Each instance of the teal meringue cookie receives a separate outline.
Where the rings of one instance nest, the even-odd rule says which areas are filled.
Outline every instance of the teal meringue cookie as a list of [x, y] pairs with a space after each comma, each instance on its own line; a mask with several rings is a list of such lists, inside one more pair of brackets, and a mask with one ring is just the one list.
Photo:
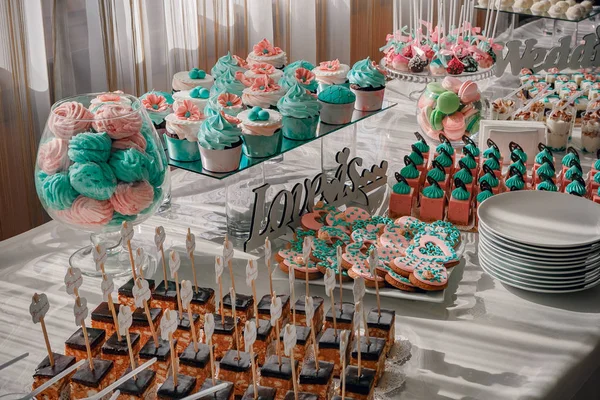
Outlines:
[[361, 88], [381, 88], [385, 86], [385, 75], [375, 67], [369, 57], [366, 58], [355, 63], [350, 71], [348, 72], [347, 77], [350, 83], [356, 85]]
[[207, 118], [202, 124], [198, 136], [198, 141], [199, 145], [206, 149], [213, 150], [222, 150], [233, 147], [233, 145], [238, 143], [241, 139], [241, 129], [228, 121], [220, 114]]
[[64, 210], [70, 207], [79, 194], [72, 186], [67, 173], [59, 173], [49, 176], [41, 182], [40, 192], [42, 200], [43, 200], [48, 208], [59, 210]]
[[84, 132], [77, 135], [73, 136], [69, 142], [68, 156], [73, 162], [80, 163], [89, 161], [94, 162], [106, 162], [110, 156], [111, 146], [111, 140], [107, 133]]
[[234, 76], [237, 71], [244, 72], [245, 70], [243, 67], [239, 66], [237, 60], [232, 56], [229, 51], [225, 56], [220, 57], [217, 62], [211, 70], [211, 74], [215, 80], [228, 71], [233, 72]]
[[113, 152], [108, 162], [108, 163], [114, 174], [119, 180], [126, 182], [133, 182], [143, 180], [149, 180], [148, 161], [149, 161], [147, 156], [136, 149], [131, 148], [124, 150], [120, 150]]
[[214, 83], [210, 90], [210, 97], [224, 92], [232, 93], [236, 95], [241, 96], [243, 91], [246, 87], [242, 82], [236, 79], [235, 74], [232, 70], [226, 70], [219, 78], [215, 79]]
[[287, 93], [278, 101], [277, 106], [280, 112], [284, 117], [305, 118], [317, 117], [321, 108], [321, 104], [301, 86], [297, 83], [294, 83]]
[[107, 163], [84, 162], [73, 164], [69, 169], [69, 179], [72, 186], [76, 191], [85, 196], [97, 200], [108, 200], [112, 195], [116, 189], [117, 184], [117, 180], [114, 173]]

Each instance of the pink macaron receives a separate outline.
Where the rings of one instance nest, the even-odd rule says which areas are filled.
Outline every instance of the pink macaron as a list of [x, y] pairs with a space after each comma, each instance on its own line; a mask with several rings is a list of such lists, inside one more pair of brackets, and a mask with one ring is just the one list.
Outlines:
[[472, 81], [468, 80], [459, 86], [458, 94], [460, 98], [461, 102], [465, 104], [474, 102], [480, 100], [480, 95], [477, 84]]
[[462, 84], [461, 80], [455, 77], [448, 76], [443, 79], [442, 84], [443, 88], [458, 94], [460, 88]]
[[465, 118], [463, 114], [459, 112], [447, 116], [442, 120], [442, 124], [444, 131], [445, 136], [452, 141], [460, 140], [465, 132]]

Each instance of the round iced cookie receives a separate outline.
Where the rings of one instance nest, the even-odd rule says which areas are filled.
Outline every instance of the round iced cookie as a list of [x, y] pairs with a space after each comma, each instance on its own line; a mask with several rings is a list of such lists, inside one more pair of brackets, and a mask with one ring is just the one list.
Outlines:
[[446, 91], [439, 96], [437, 100], [437, 105], [436, 109], [442, 112], [447, 115], [452, 114], [457, 111], [460, 106], [460, 99], [456, 93], [450, 91]]
[[69, 208], [78, 196], [77, 191], [72, 187], [67, 173], [57, 173], [46, 177], [41, 184], [40, 196], [49, 208], [57, 210], [63, 210]]
[[385, 281], [391, 286], [403, 291], [414, 292], [418, 289], [410, 282], [410, 280], [406, 277], [398, 274], [391, 269], [392, 268], [387, 267], [387, 273], [385, 277]]
[[117, 151], [113, 152], [108, 162], [116, 177], [120, 180], [126, 182], [131, 182], [145, 180], [149, 180], [148, 159], [146, 155], [132, 148], [130, 149]]
[[406, 256], [415, 258], [430, 262], [435, 262], [447, 265], [454, 265], [458, 263], [459, 259], [453, 247], [446, 240], [434, 235], [425, 233], [416, 235], [413, 239], [413, 243], [406, 249]]
[[411, 283], [417, 287], [427, 291], [438, 291], [443, 290], [447, 287], [448, 281], [448, 277], [446, 268], [442, 266], [430, 265], [424, 265], [416, 268], [410, 276], [409, 279]]
[[109, 136], [105, 133], [84, 132], [77, 135], [73, 136], [69, 142], [68, 156], [72, 161], [77, 163], [88, 162], [106, 162], [110, 156], [112, 142]]
[[71, 185], [75, 190], [84, 196], [97, 200], [108, 200], [113, 194], [117, 186], [117, 180], [111, 168], [107, 163], [84, 162], [73, 164], [69, 169], [69, 177]]

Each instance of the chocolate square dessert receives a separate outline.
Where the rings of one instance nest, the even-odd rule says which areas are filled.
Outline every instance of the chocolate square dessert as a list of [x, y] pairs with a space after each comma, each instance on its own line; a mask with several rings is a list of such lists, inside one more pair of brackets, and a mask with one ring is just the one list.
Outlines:
[[84, 399], [100, 392], [105, 388], [116, 380], [116, 376], [114, 372], [113, 362], [109, 360], [93, 359], [93, 371], [90, 367], [89, 363], [85, 363], [80, 367], [77, 370], [71, 379], [71, 399]]
[[259, 366], [264, 364], [266, 357], [267, 349], [274, 339], [275, 335], [275, 329], [273, 328], [268, 320], [259, 319], [257, 327], [257, 337], [255, 342], [253, 346], [253, 350], [257, 357], [257, 361]]
[[[353, 328], [353, 323], [355, 311], [354, 303], [343, 303], [341, 309], [340, 308], [339, 304], [335, 304], [335, 313], [337, 328], [342, 329], [348, 330], [352, 332]], [[333, 328], [333, 316], [331, 308], [327, 312], [325, 316], [325, 328]]]
[[[131, 307], [135, 307], [134, 299], [132, 291], [135, 282], [132, 277], [130, 280], [125, 283], [125, 284], [118, 288], [118, 299], [120, 304], [126, 305]], [[151, 293], [151, 297], [150, 304], [152, 300], [152, 295], [154, 291], [155, 287], [155, 281], [152, 279], [145, 279], [148, 281], [149, 289]], [[118, 305], [116, 305], [117, 311], [118, 309]]]
[[[115, 375], [118, 377], [122, 376], [124, 372], [130, 365], [130, 361], [128, 345], [125, 336], [121, 336], [121, 341], [119, 341], [115, 332], [104, 344], [101, 349], [102, 359], [114, 361]], [[141, 346], [140, 334], [136, 333], [130, 333], [130, 339], [134, 358], [137, 358], [137, 355]]]
[[[261, 400], [275, 400], [276, 396], [276, 389], [269, 387], [257, 386], [257, 392], [258, 396], [257, 398]], [[254, 395], [254, 384], [249, 384], [248, 388], [242, 397], [242, 400], [254, 400], [255, 396]]]
[[[271, 294], [265, 294], [260, 300], [257, 306], [258, 309], [259, 319], [263, 319], [270, 320], [270, 312], [271, 298]], [[281, 299], [282, 305], [282, 311], [280, 321], [284, 321], [289, 317], [290, 313], [290, 301], [289, 295], [282, 294], [276, 296]]]
[[181, 374], [177, 374], [177, 386], [174, 385], [173, 377], [170, 373], [167, 379], [159, 388], [157, 392], [157, 398], [160, 399], [168, 400], [185, 398], [193, 393], [197, 378]]
[[[365, 368], [376, 370], [375, 381], [376, 386], [385, 369], [385, 360], [386, 356], [385, 353], [386, 339], [374, 337], [367, 338], [361, 335], [360, 339], [361, 361], [361, 366]], [[358, 340], [355, 340], [351, 354], [351, 358], [350, 365], [358, 365]]]
[[[65, 355], [70, 356], [74, 356], [77, 362], [88, 357], [87, 350], [82, 328], [80, 328], [65, 341]], [[105, 331], [101, 329], [91, 328], [86, 328], [92, 356], [93, 357], [98, 357], [102, 346], [106, 338]]]
[[[323, 305], [324, 301], [323, 297], [313, 296], [312, 295], [314, 303], [314, 311], [313, 322], [315, 330], [315, 334], [317, 334], [322, 330], [323, 324], [324, 307]], [[305, 302], [304, 296], [296, 301], [295, 306], [296, 313], [297, 315], [296, 324], [301, 325], [306, 325]]]
[[[141, 334], [142, 338], [142, 343], [144, 343], [148, 340], [153, 340], [152, 335], [148, 319], [145, 312], [143, 308], [139, 308], [134, 311], [132, 318], [132, 325], [129, 332]], [[160, 318], [162, 315], [162, 309], [158, 308], [149, 308], [150, 315], [151, 317], [155, 332], [159, 331]]]
[[242, 396], [245, 392], [249, 384], [252, 380], [251, 361], [250, 353], [240, 351], [238, 356], [238, 350], [228, 350], [220, 362], [219, 367], [219, 379], [234, 383], [234, 396]]
[[[303, 360], [305, 356], [306, 352], [308, 348], [312, 343], [311, 336], [311, 331], [309, 327], [296, 325], [295, 324], [297, 340], [296, 345], [294, 348], [294, 360]], [[280, 340], [283, 350], [283, 338], [284, 330], [280, 330]]]
[[[135, 379], [132, 377], [117, 387], [121, 394], [119, 396], [116, 400], [143, 400], [157, 397], [156, 396], [156, 384], [155, 380], [156, 376], [156, 372], [150, 369], [146, 369], [136, 375]], [[124, 375], [132, 371], [129, 367], [128, 369], [124, 371]]]
[[367, 315], [367, 323], [369, 335], [373, 337], [378, 337], [386, 339], [387, 343], [386, 342], [385, 354], [388, 354], [395, 341], [395, 310], [381, 309], [381, 316], [378, 315], [377, 308], [373, 308]]
[[234, 396], [234, 385], [233, 383], [215, 379], [214, 386], [211, 378], [207, 378], [201, 386], [200, 390], [205, 390], [213, 387], [223, 383], [227, 384], [226, 388], [218, 391], [215, 393], [203, 396], [198, 398], [197, 400], [233, 400]]
[[162, 340], [159, 336], [158, 347], [156, 345], [153, 339], [149, 339], [146, 343], [140, 350], [138, 354], [141, 363], [143, 363], [155, 357], [158, 359], [150, 368], [155, 371], [157, 375], [156, 378], [158, 384], [163, 383], [167, 378], [168, 372], [171, 365], [171, 357], [169, 341]]
[[206, 288], [198, 287], [198, 292], [195, 291], [195, 285], [193, 288], [193, 296], [190, 305], [192, 312], [199, 315], [199, 329], [203, 328], [204, 322], [204, 315], [207, 313], [213, 313], [215, 310], [215, 293], [214, 289], [210, 288]]
[[[115, 327], [112, 314], [110, 310], [107, 302], [101, 302], [91, 313], [91, 327], [98, 329], [102, 329], [106, 332], [106, 337], [110, 337], [115, 331]], [[116, 311], [117, 316], [119, 304], [115, 304]]]
[[327, 328], [322, 333], [318, 340], [319, 344], [319, 350], [318, 359], [324, 361], [330, 362], [334, 364], [334, 377], [339, 377], [341, 373], [341, 366], [339, 350], [340, 344], [340, 339], [342, 330], [338, 329], [337, 334], [333, 328]]
[[[246, 321], [253, 317], [253, 306], [254, 304], [253, 297], [247, 295], [236, 293], [236, 313], [237, 317], [241, 319], [241, 324], [244, 325]], [[232, 316], [232, 307], [230, 295], [226, 294], [223, 298], [223, 303], [224, 311], [226, 316]]]
[[177, 286], [176, 282], [172, 281], [168, 281], [166, 285], [165, 284], [164, 279], [155, 289], [152, 297], [154, 306], [160, 308], [164, 310], [168, 309], [177, 310], [178, 306], [177, 301]]
[[[32, 390], [34, 390], [52, 378], [61, 373], [76, 363], [75, 357], [71, 356], [67, 356], [53, 352], [54, 365], [53, 368], [47, 355], [37, 366], [33, 376], [34, 380], [32, 386]], [[69, 398], [70, 394], [70, 388], [69, 381], [74, 372], [73, 373], [61, 379], [38, 395], [38, 398], [43, 399], [52, 399]]]
[[205, 379], [211, 376], [210, 349], [208, 345], [200, 343], [198, 343], [198, 351], [196, 352], [194, 348], [194, 344], [192, 341], [179, 356], [179, 372], [185, 375], [197, 377], [196, 386], [193, 392], [197, 392]]
[[368, 368], [361, 368], [361, 375], [358, 377], [358, 367], [354, 366], [348, 366], [345, 371], [346, 379], [346, 393], [352, 396], [356, 400], [367, 400], [372, 399], [375, 386], [375, 379], [376, 371]]
[[[192, 342], [192, 336], [190, 320], [187, 312], [182, 312], [182, 318], [178, 320], [178, 324], [177, 329], [173, 334], [173, 338], [177, 340], [177, 345], [176, 349], [177, 353], [183, 352], [188, 345], [188, 344]], [[196, 330], [196, 336], [199, 337], [199, 314], [192, 314], [193, 319], [194, 323], [194, 327]]]
[[[282, 362], [280, 366], [277, 355], [271, 355], [266, 360], [260, 371], [260, 376], [259, 383], [263, 386], [275, 388], [277, 390], [276, 397], [277, 400], [283, 399], [288, 390], [293, 390], [293, 378], [290, 359], [282, 356], [281, 360]], [[299, 361], [295, 360], [294, 365], [298, 373]]]
[[317, 395], [319, 400], [327, 400], [330, 392], [333, 381], [333, 374], [334, 364], [326, 361], [318, 361], [319, 369], [317, 370], [314, 360], [309, 361], [305, 361], [302, 367], [299, 377], [299, 390]]
[[[215, 327], [212, 339], [212, 343], [214, 347], [214, 355], [216, 360], [221, 360], [228, 350], [236, 348], [235, 331], [234, 319], [230, 316], [226, 316], [222, 322], [220, 314], [215, 313], [214, 315]], [[242, 327], [239, 324], [239, 319], [238, 322], [238, 332], [241, 337], [243, 333]], [[240, 336], [240, 346], [242, 341]]]

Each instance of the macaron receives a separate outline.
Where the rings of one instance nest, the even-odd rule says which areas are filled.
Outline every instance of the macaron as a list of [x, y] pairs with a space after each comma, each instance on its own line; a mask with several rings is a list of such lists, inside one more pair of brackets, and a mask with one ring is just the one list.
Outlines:
[[442, 121], [444, 117], [444, 113], [437, 109], [432, 111], [429, 120], [431, 127], [435, 130], [440, 130], [443, 128], [442, 123]]
[[458, 92], [458, 96], [463, 103], [469, 103], [477, 101], [480, 99], [480, 95], [477, 84], [472, 81], [468, 80], [461, 84]]
[[456, 140], [460, 140], [465, 132], [465, 119], [463, 113], [455, 113], [455, 114], [444, 117], [442, 121], [442, 125], [444, 130], [444, 133], [448, 139], [456, 141]]
[[472, 134], [478, 131], [480, 123], [481, 117], [482, 116], [478, 113], [471, 115], [467, 118], [465, 120], [466, 127], [466, 131]]
[[459, 109], [460, 105], [460, 99], [458, 95], [451, 91], [446, 91], [439, 96], [437, 101], [437, 105], [436, 109], [442, 112], [447, 115], [453, 114]]
[[461, 80], [455, 77], [447, 76], [442, 82], [441, 84], [444, 89], [451, 91], [457, 94], [462, 84]]
[[427, 84], [427, 90], [432, 93], [435, 94], [439, 95], [445, 92], [447, 90], [438, 82], [431, 82]]

